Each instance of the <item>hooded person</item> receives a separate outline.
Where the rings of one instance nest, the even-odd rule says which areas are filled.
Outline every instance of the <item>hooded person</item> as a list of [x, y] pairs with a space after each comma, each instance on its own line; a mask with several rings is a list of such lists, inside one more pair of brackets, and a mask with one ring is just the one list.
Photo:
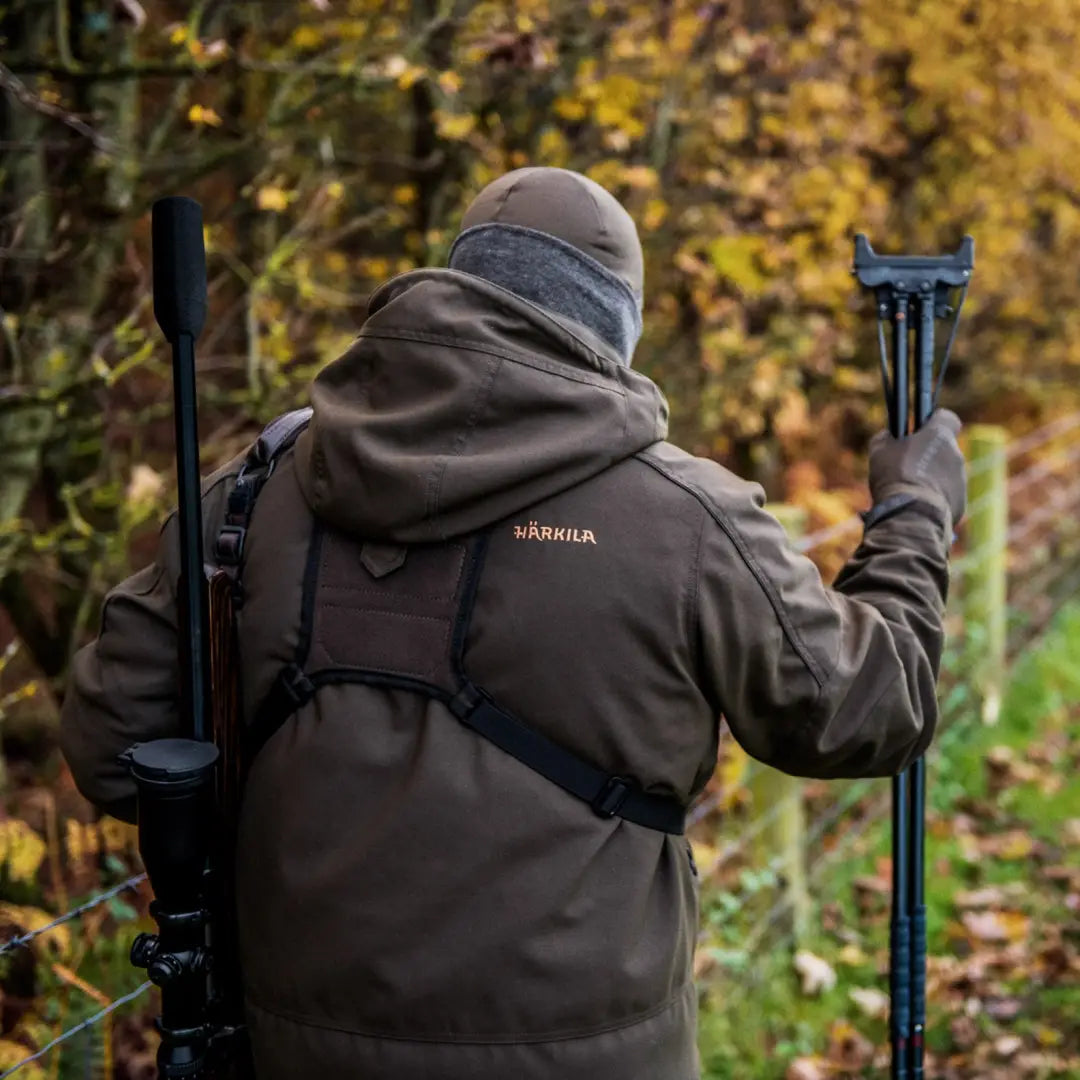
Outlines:
[[[870, 452], [871, 509], [860, 546], [831, 589], [763, 507], [763, 489], [666, 442], [668, 407], [656, 384], [629, 365], [641, 328], [644, 260], [632, 218], [606, 190], [572, 171], [538, 168], [513, 171], [485, 188], [466, 212], [447, 267], [406, 272], [378, 289], [357, 341], [313, 380], [310, 423], [281, 454], [247, 521], [239, 627], [245, 724], [255, 747], [240, 817], [236, 881], [247, 1012], [258, 1077], [269, 1080], [316, 1074], [325, 1080], [689, 1080], [699, 1075], [693, 962], [700, 888], [682, 821], [715, 768], [720, 715], [754, 758], [801, 777], [888, 776], [925, 752], [934, 732], [949, 540], [965, 505], [957, 418], [943, 411], [906, 441], [879, 435]], [[166, 523], [157, 560], [108, 594], [98, 639], [77, 654], [62, 714], [62, 745], [80, 791], [104, 809], [131, 820], [133, 784], [116, 756], [133, 742], [177, 734], [177, 524]], [[242, 458], [208, 479], [203, 502], [208, 552], [221, 529]]]

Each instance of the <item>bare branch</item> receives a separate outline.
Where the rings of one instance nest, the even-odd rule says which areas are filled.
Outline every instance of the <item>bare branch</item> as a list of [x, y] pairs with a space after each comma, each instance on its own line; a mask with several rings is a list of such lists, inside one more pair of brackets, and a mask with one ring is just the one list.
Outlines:
[[24, 106], [34, 112], [65, 124], [89, 140], [99, 152], [112, 156], [117, 154], [116, 144], [100, 134], [84, 121], [57, 105], [46, 101], [31, 91], [7, 66], [0, 62], [0, 89], [5, 90]]

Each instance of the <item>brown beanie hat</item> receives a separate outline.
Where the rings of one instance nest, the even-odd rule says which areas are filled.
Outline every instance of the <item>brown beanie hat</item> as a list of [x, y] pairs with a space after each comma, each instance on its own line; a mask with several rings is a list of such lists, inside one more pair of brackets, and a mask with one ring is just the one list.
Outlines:
[[554, 167], [531, 167], [513, 171], [486, 186], [466, 210], [460, 232], [448, 254], [449, 268], [488, 280], [549, 311], [589, 329], [613, 349], [620, 363], [629, 364], [642, 333], [643, 254], [633, 219], [612, 195], [584, 175]]
[[644, 271], [642, 248], [633, 219], [615, 197], [594, 181], [577, 172], [553, 167], [526, 167], [508, 173], [487, 185], [466, 210], [461, 225], [462, 232], [479, 225], [493, 223], [525, 227], [555, 236], [590, 256], [626, 283], [639, 302], [642, 296]]

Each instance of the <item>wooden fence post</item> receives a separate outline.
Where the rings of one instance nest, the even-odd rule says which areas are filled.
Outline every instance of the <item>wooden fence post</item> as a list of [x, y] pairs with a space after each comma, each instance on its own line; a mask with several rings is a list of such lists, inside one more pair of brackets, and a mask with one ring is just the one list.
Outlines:
[[[807, 880], [805, 808], [803, 798], [803, 781], [756, 762], [748, 786], [752, 794], [755, 834], [753, 844], [756, 867], [774, 866], [778, 870], [796, 947], [804, 940], [810, 924], [811, 902]], [[765, 508], [778, 519], [793, 540], [806, 532], [807, 516], [805, 509], [784, 504], [769, 504]]]
[[1007, 636], [1006, 622], [1008, 522], [1007, 431], [1000, 426], [973, 424], [967, 428], [968, 457], [970, 476], [968, 493], [967, 548], [962, 594], [962, 605], [965, 627], [975, 629], [971, 638], [965, 631], [967, 664], [972, 683], [980, 697], [982, 721], [990, 726], [997, 722], [1003, 691]]

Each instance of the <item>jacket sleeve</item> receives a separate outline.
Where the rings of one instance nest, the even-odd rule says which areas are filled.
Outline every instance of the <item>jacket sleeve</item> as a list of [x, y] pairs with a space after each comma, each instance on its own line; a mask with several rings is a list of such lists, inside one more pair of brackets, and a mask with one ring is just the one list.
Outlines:
[[792, 775], [827, 778], [892, 775], [904, 769], [927, 749], [937, 724], [936, 683], [943, 643], [943, 615], [949, 580], [946, 511], [920, 502], [872, 525], [831, 589], [825, 586], [815, 565], [793, 548], [779, 522], [763, 508], [765, 494], [759, 485], [743, 482], [719, 469], [705, 496], [705, 514], [699, 548], [697, 609], [700, 653], [706, 692], [748, 754]]
[[[117, 756], [134, 743], [182, 735], [178, 710], [179, 680], [176, 591], [180, 563], [178, 518], [174, 511], [161, 530], [155, 561], [109, 591], [103, 604], [98, 638], [75, 654], [61, 711], [60, 745], [80, 793], [104, 811], [130, 823], [135, 821], [135, 785]], [[203, 483], [204, 553], [209, 553], [223, 520], [228, 489], [243, 460], [242, 455]]]

